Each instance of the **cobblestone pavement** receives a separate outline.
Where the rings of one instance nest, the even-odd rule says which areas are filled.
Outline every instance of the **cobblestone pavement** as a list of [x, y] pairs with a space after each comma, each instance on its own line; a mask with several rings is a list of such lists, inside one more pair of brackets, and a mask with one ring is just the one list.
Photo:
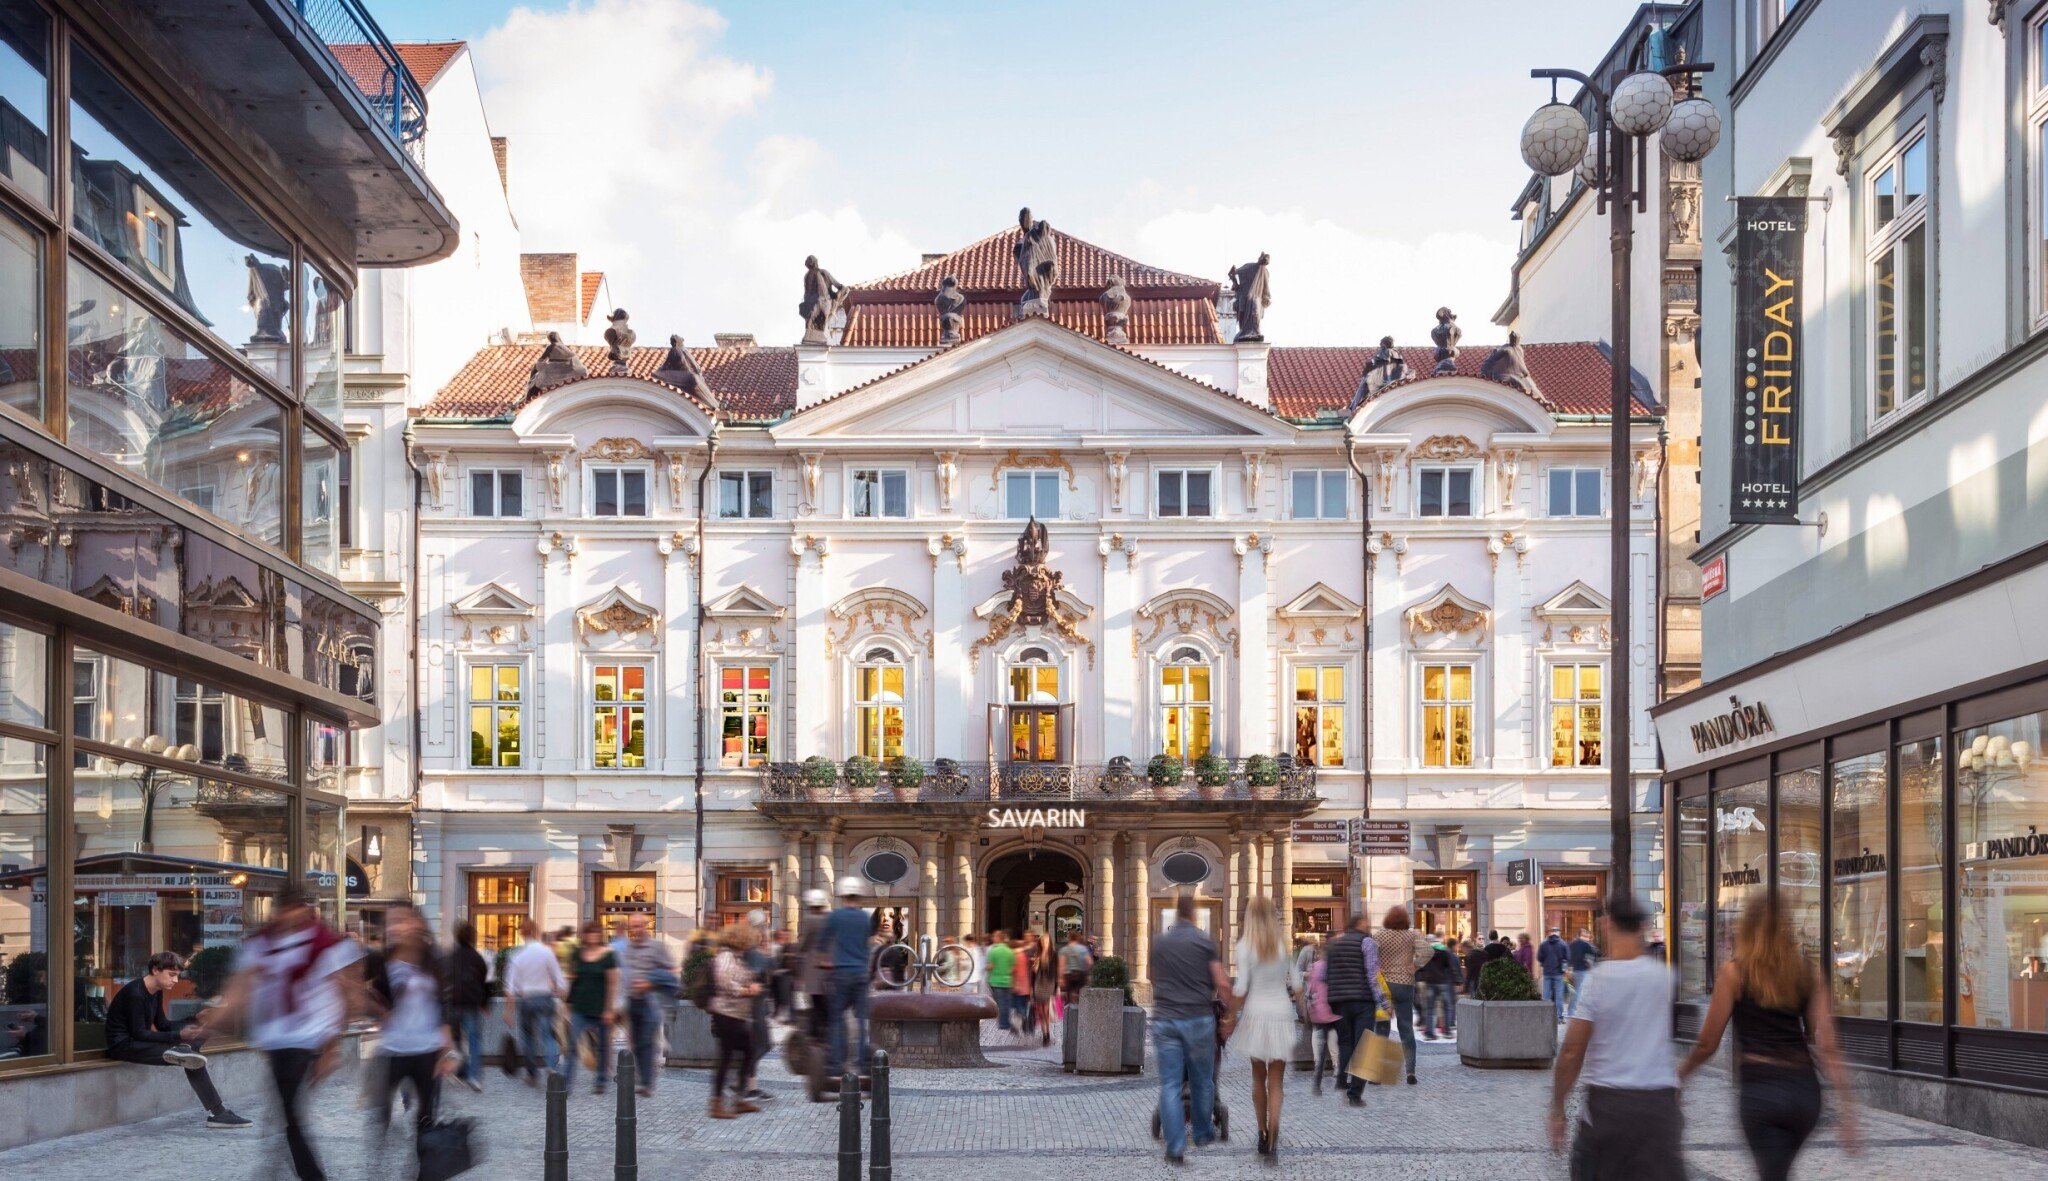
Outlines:
[[[1068, 1165], [1114, 1168], [1119, 1181], [1172, 1176], [1250, 1177], [1269, 1171], [1253, 1151], [1248, 1067], [1227, 1056], [1220, 1086], [1237, 1128], [1230, 1142], [1192, 1153], [1187, 1171], [1166, 1167], [1147, 1128], [1157, 1097], [1152, 1078], [1079, 1077], [1060, 1070], [1056, 1053], [990, 1030], [986, 1039], [995, 1068], [981, 1071], [898, 1070], [892, 1079], [895, 1177], [901, 1181], [950, 1181], [989, 1170], [989, 1153], [1026, 1153], [1066, 1173]], [[1331, 1093], [1313, 1096], [1305, 1072], [1289, 1076], [1278, 1176], [1343, 1175], [1376, 1178], [1562, 1178], [1566, 1170], [1542, 1145], [1542, 1114], [1548, 1075], [1463, 1068], [1448, 1043], [1422, 1044], [1418, 1086], [1368, 1089], [1365, 1110], [1350, 1109]], [[776, 1097], [762, 1113], [724, 1122], [706, 1118], [707, 1071], [670, 1068], [637, 1111], [642, 1177], [742, 1181], [832, 1177], [837, 1146], [835, 1106], [809, 1104], [777, 1056], [770, 1056], [762, 1082]], [[204, 1130], [195, 1111], [0, 1153], [0, 1177], [92, 1181], [133, 1175], [287, 1178], [279, 1136]], [[1827, 1125], [1818, 1132], [1797, 1173], [1801, 1181], [1866, 1176], [1877, 1161], [1887, 1175], [1992, 1179], [2048, 1176], [2048, 1154], [1866, 1108], [1863, 1157], [1849, 1158]], [[451, 1114], [476, 1117], [484, 1127], [488, 1161], [472, 1175], [493, 1180], [541, 1177], [543, 1094], [492, 1070], [482, 1096], [457, 1086], [444, 1089]], [[1686, 1094], [1688, 1158], [1694, 1178], [1732, 1180], [1754, 1176], [1735, 1124], [1726, 1075], [1703, 1075]], [[369, 1136], [353, 1087], [335, 1084], [316, 1099], [317, 1144], [334, 1179], [410, 1177], [403, 1165], [369, 1161]], [[615, 1101], [580, 1088], [570, 1101], [571, 1177], [611, 1178]], [[274, 1125], [265, 1112], [244, 1113]]]

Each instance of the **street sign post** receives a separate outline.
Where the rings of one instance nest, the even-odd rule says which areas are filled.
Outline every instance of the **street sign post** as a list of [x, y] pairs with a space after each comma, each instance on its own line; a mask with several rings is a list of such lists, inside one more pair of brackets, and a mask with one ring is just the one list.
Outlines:
[[1342, 819], [1293, 820], [1291, 828], [1291, 841], [1296, 844], [1346, 844], [1350, 834], [1350, 821]]
[[1359, 819], [1353, 821], [1351, 851], [1353, 855], [1363, 857], [1407, 854], [1411, 848], [1410, 822], [1403, 820], [1373, 820]]

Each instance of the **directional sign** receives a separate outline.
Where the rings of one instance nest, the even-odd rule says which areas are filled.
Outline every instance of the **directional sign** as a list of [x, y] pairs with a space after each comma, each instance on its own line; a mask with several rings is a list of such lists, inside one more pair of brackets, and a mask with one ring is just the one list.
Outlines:
[[1357, 856], [1404, 855], [1410, 851], [1412, 838], [1409, 821], [1373, 820], [1355, 820], [1353, 824], [1352, 853]]
[[1348, 841], [1350, 833], [1350, 821], [1342, 819], [1312, 819], [1292, 821], [1291, 839], [1294, 844], [1343, 844]]

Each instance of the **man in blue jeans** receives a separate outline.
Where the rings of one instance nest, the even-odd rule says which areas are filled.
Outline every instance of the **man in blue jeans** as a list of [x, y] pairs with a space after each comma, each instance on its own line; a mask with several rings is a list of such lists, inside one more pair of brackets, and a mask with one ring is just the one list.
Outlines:
[[856, 1072], [865, 1078], [871, 1059], [869, 1036], [869, 941], [873, 926], [869, 913], [857, 903], [863, 885], [860, 878], [850, 875], [840, 878], [839, 891], [842, 904], [827, 917], [823, 940], [833, 956], [829, 1016], [830, 1025], [828, 1077], [841, 1078], [845, 1074], [848, 1038], [845, 1019], [850, 1012], [858, 1023]]
[[1562, 940], [1560, 930], [1553, 928], [1542, 944], [1537, 947], [1535, 957], [1541, 971], [1543, 999], [1553, 1001], [1556, 1020], [1562, 1022], [1565, 1018], [1564, 1004], [1566, 988], [1565, 972], [1570, 954], [1568, 945]]
[[636, 1070], [636, 1094], [650, 1098], [660, 1074], [656, 1039], [664, 1018], [663, 1005], [676, 992], [678, 981], [672, 956], [664, 944], [652, 937], [650, 916], [637, 914], [627, 918], [625, 934], [613, 943], [620, 970], [619, 987]]
[[[1217, 945], [1195, 922], [1195, 901], [1191, 892], [1183, 891], [1176, 902], [1177, 923], [1153, 939], [1149, 964], [1153, 992], [1152, 1035], [1160, 1078], [1159, 1113], [1167, 1163], [1183, 1164], [1188, 1140], [1187, 1115], [1192, 1113], [1194, 1145], [1204, 1147], [1215, 1139], [1213, 1111], [1215, 1104], [1216, 1005], [1231, 995], [1231, 986], [1220, 959]], [[1184, 1083], [1188, 1094], [1184, 1112], [1182, 1092]]]

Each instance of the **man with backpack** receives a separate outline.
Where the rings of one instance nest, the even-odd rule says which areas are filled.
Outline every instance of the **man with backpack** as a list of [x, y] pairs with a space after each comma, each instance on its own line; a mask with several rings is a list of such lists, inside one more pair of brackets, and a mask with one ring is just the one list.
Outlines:
[[1451, 1037], [1455, 1023], [1455, 1000], [1457, 983], [1461, 975], [1459, 958], [1442, 936], [1432, 941], [1432, 951], [1425, 963], [1416, 969], [1416, 979], [1422, 990], [1419, 1025], [1421, 1038], [1428, 1041]]

